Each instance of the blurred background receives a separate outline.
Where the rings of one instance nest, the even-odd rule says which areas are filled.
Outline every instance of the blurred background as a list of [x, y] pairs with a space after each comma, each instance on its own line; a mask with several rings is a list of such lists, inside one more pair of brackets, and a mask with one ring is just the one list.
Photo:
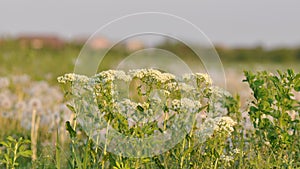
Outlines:
[[[202, 30], [214, 46], [219, 55], [224, 67], [228, 90], [234, 95], [238, 93], [241, 97], [242, 104], [246, 103], [249, 92], [249, 87], [243, 83], [243, 70], [268, 70], [272, 72], [293, 68], [297, 73], [300, 69], [300, 1], [287, 0], [287, 1], [260, 0], [244, 1], [233, 0], [221, 1], [216, 0], [194, 1], [146, 1], [142, 2], [138, 0], [122, 1], [75, 1], [68, 0], [60, 1], [56, 0], [48, 1], [28, 0], [24, 1], [10, 0], [2, 0], [0, 4], [0, 122], [0, 128], [7, 128], [0, 132], [2, 137], [19, 131], [21, 133], [32, 128], [32, 119], [31, 114], [32, 110], [39, 109], [41, 127], [47, 127], [47, 131], [51, 131], [54, 126], [71, 118], [71, 114], [64, 104], [63, 94], [57, 83], [56, 78], [64, 73], [73, 72], [75, 62], [83, 46], [88, 38], [102, 26], [113, 20], [126, 15], [139, 12], [164, 12], [184, 18]], [[189, 47], [178, 41], [162, 37], [160, 38], [152, 38], [145, 40], [137, 38], [129, 39], [115, 46], [108, 52], [105, 62], [100, 69], [107, 69], [135, 51], [151, 47], [164, 49], [182, 57], [188, 63], [195, 63], [194, 54]], [[121, 38], [116, 32], [107, 34], [98, 34], [89, 42], [89, 47], [96, 51], [104, 50]], [[182, 28], [182, 35], [185, 41], [189, 41], [196, 47], [201, 47], [198, 37]], [[127, 23], [133, 26], [137, 24], [146, 24], [148, 20], [141, 23]], [[172, 27], [164, 27], [165, 30], [172, 30]], [[126, 31], [120, 28], [114, 31]], [[14, 123], [7, 119], [15, 119]]]

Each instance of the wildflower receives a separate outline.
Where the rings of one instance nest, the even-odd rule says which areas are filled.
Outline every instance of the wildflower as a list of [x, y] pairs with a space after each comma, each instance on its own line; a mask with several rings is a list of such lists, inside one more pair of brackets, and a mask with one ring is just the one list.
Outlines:
[[173, 100], [172, 101], [172, 108], [176, 110], [180, 109], [181, 105], [181, 104], [180, 100], [175, 99]]
[[88, 82], [89, 78], [83, 75], [79, 75], [72, 73], [68, 73], [70, 74], [66, 74], [63, 76], [58, 77], [57, 79], [59, 83], [65, 84], [69, 82], [72, 82], [70, 83], [77, 81], [77, 82], [86, 83]]
[[176, 77], [172, 74], [168, 73], [162, 73], [159, 79], [162, 83], [165, 83], [167, 81], [176, 79], [174, 78]]
[[193, 112], [197, 109], [201, 107], [201, 105], [199, 101], [194, 101], [190, 99], [186, 98], [183, 98], [179, 100], [175, 99], [172, 102], [172, 108], [175, 110], [179, 110], [179, 109], [183, 110], [187, 110]]
[[169, 91], [174, 91], [179, 89], [178, 86], [179, 88], [178, 83], [174, 82], [169, 82], [171, 83], [167, 83], [165, 86], [165, 89]]
[[195, 88], [192, 86], [185, 83], [180, 83], [179, 86], [180, 89], [185, 92], [190, 92], [194, 90]]
[[108, 71], [103, 71], [98, 74], [97, 74], [92, 78], [100, 78], [106, 82], [111, 82], [117, 79], [119, 80], [123, 80], [123, 81], [127, 82], [131, 81], [131, 77], [124, 72], [125, 71], [117, 70], [106, 70]]
[[16, 109], [19, 110], [25, 110], [27, 107], [26, 103], [23, 101], [19, 101], [21, 102], [17, 102], [15, 106]]
[[30, 109], [31, 110], [40, 110], [42, 107], [42, 101], [40, 99], [36, 98], [32, 98], [32, 100], [31, 98], [28, 104]]
[[197, 107], [198, 106], [200, 106], [200, 102], [191, 100], [192, 99], [184, 98], [182, 99], [181, 100], [181, 107], [184, 108], [193, 109]]
[[0, 102], [1, 108], [7, 109], [6, 110], [11, 108], [12, 106], [12, 101], [7, 97], [6, 97], [2, 100], [0, 100]]
[[209, 87], [211, 95], [212, 94], [211, 98], [212, 96], [212, 99], [216, 100], [221, 98], [226, 94], [224, 93], [225, 91], [220, 88], [215, 86], [210, 86], [212, 87]]
[[196, 78], [196, 79], [200, 80], [200, 82], [206, 83], [204, 84], [208, 86], [212, 85], [212, 80], [208, 74], [198, 73], [195, 74]]
[[151, 77], [157, 81], [157, 82], [164, 83], [173, 79], [175, 79], [175, 76], [173, 74], [167, 73], [161, 73], [160, 71], [153, 69], [138, 69], [136, 70], [130, 70], [130, 74], [134, 77], [137, 78], [142, 79], [146, 77]]
[[237, 125], [236, 124], [236, 122], [229, 117], [225, 117], [227, 116], [223, 117], [217, 117], [213, 120], [215, 121], [214, 131], [219, 132], [224, 132], [229, 135], [234, 131], [233, 126]]

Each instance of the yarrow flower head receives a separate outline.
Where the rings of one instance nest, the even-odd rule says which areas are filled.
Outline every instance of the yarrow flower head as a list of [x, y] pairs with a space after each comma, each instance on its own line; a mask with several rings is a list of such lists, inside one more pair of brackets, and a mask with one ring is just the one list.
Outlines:
[[97, 74], [92, 78], [99, 78], [105, 81], [106, 82], [110, 82], [116, 80], [122, 80], [126, 82], [127, 82], [131, 81], [131, 77], [124, 72], [125, 71], [117, 70], [106, 70], [108, 71], [103, 71], [98, 74]]
[[87, 76], [82, 75], [78, 75], [74, 73], [69, 73], [67, 74], [66, 74], [57, 78], [58, 82], [63, 84], [75, 82], [86, 83], [90, 80], [89, 79]]
[[187, 98], [183, 98], [179, 100], [178, 99], [174, 99], [172, 102], [172, 107], [173, 109], [178, 111], [181, 110], [185, 110], [193, 112], [201, 107], [201, 105], [199, 101], [195, 101]]
[[130, 70], [130, 74], [135, 78], [142, 79], [147, 77], [151, 77], [157, 81], [158, 82], [164, 83], [173, 79], [175, 79], [175, 76], [173, 74], [167, 73], [162, 73], [158, 70], [152, 69], [139, 69], [135, 70]]
[[198, 80], [201, 80], [199, 81], [204, 83], [208, 86], [212, 85], [212, 80], [208, 74], [198, 73], [195, 74], [195, 75]]
[[224, 132], [229, 135], [231, 135], [231, 134], [234, 130], [233, 125], [234, 127], [237, 123], [231, 118], [226, 116], [224, 117], [216, 117], [214, 121], [215, 121], [214, 131], [219, 132]]

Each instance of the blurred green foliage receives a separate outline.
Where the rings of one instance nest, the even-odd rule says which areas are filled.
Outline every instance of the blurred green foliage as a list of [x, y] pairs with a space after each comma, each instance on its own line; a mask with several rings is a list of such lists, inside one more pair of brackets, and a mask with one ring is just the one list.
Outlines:
[[[76, 59], [80, 53], [81, 48], [83, 47], [83, 42], [82, 44], [71, 42], [66, 42], [61, 48], [54, 48], [46, 45], [39, 49], [37, 49], [29, 45], [23, 45], [20, 41], [13, 39], [6, 39], [0, 42], [0, 76], [6, 76], [12, 74], [28, 74], [35, 80], [45, 79], [52, 83], [56, 83], [56, 77], [63, 74], [73, 71]], [[260, 46], [251, 48], [228, 48], [219, 46], [215, 46], [216, 50], [220, 56], [221, 60], [224, 65], [239, 63], [243, 64], [245, 63], [249, 65], [258, 63], [261, 64], [270, 64], [272, 63], [277, 64], [294, 65], [300, 61], [300, 48], [282, 48], [266, 49]], [[169, 51], [175, 54], [188, 64], [196, 66], [202, 65], [201, 61], [196, 56], [194, 52], [187, 46], [182, 43], [180, 43], [169, 41], [164, 41], [155, 47]], [[112, 69], [123, 59], [135, 51], [130, 51], [126, 49], [126, 45], [122, 44], [118, 44], [111, 49], [110, 49], [105, 58], [100, 66], [100, 70]], [[194, 47], [200, 47], [196, 43]], [[95, 55], [97, 55], [97, 51], [95, 51]]]

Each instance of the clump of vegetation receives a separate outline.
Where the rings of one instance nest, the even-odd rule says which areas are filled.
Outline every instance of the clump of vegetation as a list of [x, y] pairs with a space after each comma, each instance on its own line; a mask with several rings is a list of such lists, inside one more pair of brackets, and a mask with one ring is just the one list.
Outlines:
[[259, 158], [260, 161], [269, 165], [269, 168], [280, 166], [286, 167], [293, 166], [300, 166], [300, 120], [299, 116], [300, 108], [300, 101], [295, 99], [294, 94], [300, 91], [300, 74], [296, 74], [291, 70], [289, 70], [285, 73], [278, 71], [278, 76], [272, 74], [265, 71], [255, 74], [245, 71], [246, 80], [253, 92], [254, 99], [249, 108], [249, 115], [254, 127], [254, 133], [257, 139], [251, 139], [257, 146], [253, 147], [255, 151], [252, 152], [259, 152], [259, 157], [268, 157], [266, 158]]
[[[2, 163], [7, 169], [9, 168], [14, 169], [19, 166], [23, 165], [18, 162], [20, 157], [27, 157], [25, 158], [31, 157], [32, 153], [32, 152], [29, 148], [30, 140], [24, 139], [22, 137], [17, 140], [10, 136], [8, 136], [6, 140], [0, 142], [4, 147], [4, 150], [0, 151], [0, 165], [0, 167]], [[1, 156], [2, 154], [3, 156], [2, 158]]]
[[[48, 152], [41, 152], [38, 138], [36, 161], [27, 159], [33, 155], [29, 148], [30, 142], [22, 139], [16, 140], [11, 137], [0, 143], [0, 166], [20, 168], [29, 167], [48, 168], [185, 168], [300, 168], [300, 137], [299, 133], [300, 125], [300, 99], [300, 74], [295, 73], [291, 70], [274, 74], [264, 71], [254, 73], [249, 71], [245, 71], [245, 80], [251, 89], [252, 100], [244, 112], [240, 107], [239, 96], [233, 97], [227, 92], [212, 85], [211, 79], [205, 74], [190, 74], [179, 77], [151, 69], [133, 70], [129, 73], [113, 70], [103, 71], [93, 77], [89, 77], [73, 74], [67, 74], [58, 78], [64, 90], [68, 108], [72, 111], [74, 119], [67, 121], [65, 127], [69, 134], [69, 139], [62, 140], [58, 131], [47, 139], [56, 143]], [[153, 142], [145, 142], [141, 145], [135, 138], [140, 140], [149, 138], [156, 135], [160, 136]], [[47, 129], [41, 128], [38, 137], [44, 134]], [[249, 116], [250, 123], [246, 120]]]

